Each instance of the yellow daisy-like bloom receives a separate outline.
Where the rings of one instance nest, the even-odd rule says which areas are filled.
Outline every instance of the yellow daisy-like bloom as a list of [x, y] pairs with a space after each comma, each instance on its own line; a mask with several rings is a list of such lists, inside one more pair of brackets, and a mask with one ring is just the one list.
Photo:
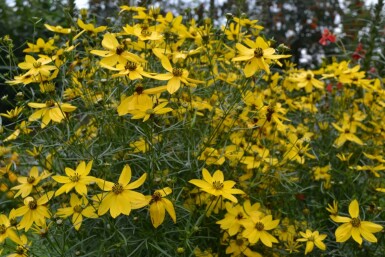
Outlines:
[[309, 70], [307, 71], [302, 71], [294, 78], [292, 78], [292, 81], [297, 83], [297, 87], [300, 88], [304, 88], [307, 93], [311, 93], [313, 89], [313, 87], [320, 89], [324, 89], [324, 83], [321, 81], [316, 79], [313, 72]]
[[303, 237], [296, 240], [300, 242], [306, 242], [305, 255], [313, 251], [314, 245], [318, 247], [318, 248], [322, 250], [326, 250], [326, 245], [322, 242], [327, 236], [326, 234], [322, 234], [320, 235], [318, 231], [316, 231], [312, 232], [312, 231], [307, 229], [306, 232], [307, 233], [301, 232], [300, 231], [300, 235]]
[[240, 236], [238, 236], [237, 239], [231, 239], [229, 243], [229, 245], [226, 249], [226, 254], [231, 254], [231, 257], [247, 256], [248, 257], [262, 257], [262, 255], [256, 252], [254, 252], [249, 248], [249, 244], [248, 240], [243, 238]]
[[70, 105], [72, 104], [64, 103], [57, 103], [52, 101], [48, 101], [45, 103], [28, 103], [28, 106], [33, 107], [31, 108], [41, 109], [36, 111], [29, 117], [29, 121], [35, 121], [41, 119], [42, 119], [41, 125], [41, 129], [47, 126], [51, 121], [51, 120], [54, 122], [59, 123], [66, 117], [66, 113], [75, 111], [77, 107]]
[[92, 50], [91, 53], [100, 56], [104, 58], [100, 62], [101, 65], [110, 67], [116, 65], [117, 63], [125, 65], [128, 61], [136, 63], [137, 62], [146, 62], [142, 58], [125, 50], [123, 45], [120, 45], [114, 34], [108, 33], [104, 35], [102, 42], [102, 46], [108, 50]]
[[272, 247], [272, 243], [278, 243], [277, 239], [266, 231], [276, 228], [281, 220], [273, 220], [271, 215], [267, 215], [262, 217], [262, 213], [253, 212], [247, 220], [242, 221], [242, 225], [243, 225], [245, 229], [242, 233], [242, 236], [248, 239], [251, 244], [254, 244], [261, 240], [263, 244], [269, 247]]
[[[275, 49], [271, 48], [269, 44], [261, 37], [257, 37], [255, 42], [249, 39], [246, 39], [243, 41], [249, 48], [239, 43], [236, 44], [236, 47], [239, 52], [239, 55], [233, 58], [232, 61], [247, 61], [245, 66], [244, 71], [246, 77], [250, 77], [255, 74], [256, 70], [264, 70], [268, 73], [270, 73], [269, 65], [271, 62], [271, 60], [276, 60], [278, 59], [290, 57], [290, 55], [275, 55]], [[281, 65], [279, 61], [274, 61], [279, 65]]]
[[72, 215], [72, 223], [77, 231], [78, 230], [79, 230], [83, 220], [83, 216], [89, 218], [96, 218], [99, 216], [95, 213], [95, 209], [94, 207], [89, 205], [87, 200], [86, 197], [78, 198], [76, 194], [71, 194], [70, 203], [70, 207], [63, 208], [59, 208], [56, 214], [58, 216], [66, 218]]
[[43, 194], [40, 198], [36, 200], [32, 197], [27, 196], [24, 200], [24, 206], [20, 207], [21, 208], [16, 209], [14, 214], [16, 217], [23, 216], [19, 223], [20, 228], [24, 228], [27, 232], [34, 222], [39, 226], [45, 224], [45, 218], [50, 218], [51, 215], [48, 209], [45, 205], [54, 194], [52, 190], [50, 192]]
[[2, 214], [0, 214], [0, 243], [3, 243], [6, 238], [8, 238], [15, 242], [16, 243], [20, 244], [21, 242], [21, 240], [16, 231], [15, 232], [15, 227], [12, 226], [11, 222], [6, 215]]
[[93, 182], [96, 182], [96, 178], [92, 176], [88, 176], [91, 170], [93, 161], [88, 162], [87, 164], [83, 161], [77, 166], [76, 170], [69, 168], [65, 168], [65, 172], [67, 176], [59, 176], [61, 175], [52, 176], [53, 179], [59, 183], [65, 184], [56, 191], [55, 196], [58, 196], [63, 193], [67, 193], [71, 191], [71, 190], [75, 188], [76, 192], [83, 196], [87, 194], [87, 185]]
[[97, 33], [105, 31], [107, 28], [107, 26], [103, 26], [97, 27], [95, 28], [93, 24], [86, 24], [80, 19], [78, 19], [77, 22], [78, 26], [83, 29], [83, 30], [76, 35], [73, 39], [74, 40], [75, 40], [82, 34], [87, 31], [88, 32], [92, 34], [92, 35], [96, 35]]
[[21, 184], [11, 188], [11, 190], [19, 190], [14, 196], [15, 198], [21, 195], [23, 199], [24, 198], [28, 196], [32, 191], [38, 185], [41, 180], [46, 178], [50, 176], [51, 174], [47, 171], [43, 171], [39, 176], [39, 171], [37, 166], [33, 166], [30, 170], [28, 177], [25, 177], [21, 176], [17, 178], [17, 181]]
[[28, 47], [28, 48], [23, 50], [23, 52], [30, 53], [36, 53], [43, 52], [48, 54], [50, 53], [57, 48], [54, 44], [54, 39], [51, 39], [46, 42], [41, 38], [39, 38], [36, 42], [36, 44], [31, 43], [27, 43]]
[[20, 114], [24, 108], [25, 107], [17, 107], [19, 106], [15, 107], [16, 108], [9, 111], [6, 112], [8, 113], [0, 113], [0, 117], [1, 116], [5, 117], [9, 119], [17, 118]]
[[214, 172], [213, 177], [206, 168], [202, 169], [203, 180], [195, 179], [190, 180], [189, 183], [193, 184], [198, 187], [203, 191], [215, 196], [220, 196], [233, 202], [236, 203], [238, 202], [237, 198], [232, 194], [246, 194], [242, 190], [233, 188], [236, 182], [230, 180], [224, 181], [224, 176], [222, 171], [218, 170]]
[[361, 245], [363, 241], [362, 237], [368, 241], [373, 243], [377, 243], [377, 238], [372, 234], [379, 232], [384, 228], [382, 226], [368, 221], [361, 221], [359, 214], [359, 204], [357, 200], [353, 200], [349, 206], [349, 213], [351, 217], [346, 217], [338, 216], [333, 219], [336, 222], [340, 223], [344, 223], [336, 229], [335, 234], [336, 238], [336, 242], [345, 242], [351, 237], [358, 243]]
[[356, 131], [357, 130], [355, 126], [351, 126], [348, 123], [344, 122], [341, 127], [334, 123], [332, 123], [333, 127], [340, 133], [339, 137], [335, 139], [334, 143], [334, 147], [338, 148], [344, 145], [346, 141], [350, 141], [355, 143], [359, 145], [364, 145], [364, 143], [360, 138], [355, 135]]
[[203, 83], [203, 81], [192, 79], [188, 77], [189, 73], [186, 69], [172, 67], [171, 63], [170, 62], [167, 57], [158, 51], [154, 49], [154, 54], [156, 54], [161, 60], [162, 66], [169, 72], [165, 74], [158, 74], [152, 77], [157, 80], [166, 80], [168, 81], [167, 86], [167, 91], [171, 94], [175, 93], [181, 86], [181, 82], [182, 83], [186, 85], [193, 86], [199, 83]]
[[220, 224], [221, 229], [226, 230], [230, 234], [228, 235], [232, 236], [236, 234], [240, 231], [241, 227], [241, 222], [246, 219], [247, 219], [247, 215], [244, 210], [243, 206], [238, 204], [234, 206], [230, 202], [226, 202], [226, 207], [227, 213], [225, 214], [225, 218], [216, 222], [218, 224]]
[[150, 196], [146, 196], [146, 200], [149, 202], [150, 208], [150, 214], [152, 223], [155, 228], [156, 228], [163, 223], [165, 216], [165, 211], [167, 211], [174, 222], [175, 224], [176, 222], [176, 215], [174, 207], [171, 201], [164, 197], [172, 193], [172, 189], [168, 187], [164, 188], [159, 190], [157, 190]]
[[105, 214], [109, 209], [110, 215], [114, 218], [121, 214], [129, 215], [132, 209], [136, 209], [144, 207], [148, 204], [144, 195], [140, 193], [134, 191], [131, 189], [136, 189], [142, 185], [146, 179], [147, 173], [143, 174], [139, 179], [131, 183], [130, 184], [131, 176], [131, 169], [129, 165], [125, 165], [117, 183], [101, 180], [97, 182], [99, 187], [104, 191], [109, 192], [104, 195], [101, 201], [98, 210], [98, 215], [100, 216]]
[[159, 104], [143, 105], [136, 105], [135, 110], [130, 111], [129, 113], [132, 114], [131, 120], [132, 119], [143, 119], [143, 122], [147, 121], [151, 116], [152, 115], [160, 115], [165, 114], [172, 111], [173, 109], [165, 106], [169, 103], [167, 102], [163, 102]]
[[49, 30], [56, 33], [64, 34], [68, 34], [72, 31], [71, 30], [70, 28], [64, 28], [60, 26], [53, 26], [48, 24], [44, 24], [45, 27]]
[[[21, 241], [16, 247], [14, 251], [15, 252], [6, 256], [9, 257], [25, 257], [29, 256], [28, 251], [29, 253], [29, 247], [31, 246], [31, 242], [28, 242], [28, 240], [26, 236], [25, 235], [21, 235], [20, 237]], [[1, 255], [1, 250], [0, 253]]]
[[25, 75], [37, 76], [41, 75], [44, 77], [49, 77], [50, 75], [50, 71], [53, 70], [57, 69], [57, 67], [52, 65], [47, 65], [47, 64], [52, 62], [52, 59], [50, 59], [42, 57], [36, 60], [33, 56], [29, 55], [25, 55], [25, 62], [19, 63], [18, 65], [21, 69], [25, 70], [29, 70], [28, 71]]

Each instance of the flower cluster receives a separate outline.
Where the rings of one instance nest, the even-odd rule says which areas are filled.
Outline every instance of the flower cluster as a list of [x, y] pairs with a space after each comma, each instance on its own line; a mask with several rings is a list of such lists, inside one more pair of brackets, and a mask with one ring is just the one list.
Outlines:
[[[0, 253], [7, 256], [160, 256], [302, 256], [308, 254], [321, 255], [356, 256], [364, 248], [367, 255], [385, 255], [384, 239], [379, 233], [383, 230], [385, 181], [383, 175], [385, 168], [385, 91], [382, 78], [370, 77], [359, 64], [337, 59], [327, 60], [318, 68], [299, 68], [289, 61], [290, 56], [285, 47], [276, 47], [263, 33], [263, 27], [255, 20], [229, 15], [226, 24], [219, 30], [209, 18], [202, 23], [193, 19], [162, 12], [157, 8], [122, 6], [114, 26], [98, 26], [85, 10], [66, 27], [44, 24], [52, 37], [27, 43], [25, 59], [18, 64], [20, 74], [8, 78], [7, 84], [20, 92], [12, 109], [0, 114], [8, 122], [0, 128], [0, 183], [2, 212], [0, 218]], [[337, 39], [326, 29], [319, 43], [324, 45]], [[338, 208], [349, 204], [349, 215], [340, 213]], [[342, 245], [351, 238], [357, 243]], [[362, 55], [364, 49], [356, 49]]]

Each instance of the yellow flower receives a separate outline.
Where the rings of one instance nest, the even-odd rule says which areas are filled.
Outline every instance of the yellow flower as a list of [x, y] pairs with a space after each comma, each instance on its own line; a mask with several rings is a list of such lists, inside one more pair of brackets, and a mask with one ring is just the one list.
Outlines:
[[15, 210], [15, 217], [23, 216], [19, 224], [20, 228], [24, 228], [27, 232], [34, 222], [35, 223], [40, 226], [45, 224], [45, 218], [50, 218], [51, 215], [47, 207], [43, 206], [51, 199], [55, 192], [51, 191], [50, 192], [43, 194], [40, 198], [36, 200], [32, 197], [29, 196], [24, 199], [24, 206], [21, 207]]
[[106, 33], [103, 38], [102, 42], [102, 46], [108, 50], [92, 50], [91, 53], [99, 56], [103, 57], [100, 62], [101, 65], [107, 66], [111, 67], [116, 65], [117, 63], [125, 65], [128, 61], [136, 63], [137, 62], [146, 62], [142, 58], [125, 50], [124, 49], [124, 45], [120, 45], [114, 34]]
[[169, 112], [173, 110], [173, 109], [165, 106], [169, 103], [167, 102], [163, 102], [158, 104], [144, 105], [136, 105], [135, 109], [130, 111], [129, 113], [132, 114], [131, 120], [132, 119], [143, 119], [143, 122], [147, 121], [152, 115], [161, 115]]
[[246, 194], [242, 190], [233, 188], [236, 182], [230, 180], [224, 181], [224, 176], [222, 171], [218, 170], [214, 172], [213, 176], [209, 173], [207, 169], [203, 168], [202, 170], [203, 180], [195, 179], [191, 180], [188, 182], [198, 187], [203, 191], [208, 193], [214, 196], [220, 196], [233, 202], [236, 203], [238, 202], [237, 198], [232, 194]]
[[226, 202], [226, 207], [227, 213], [225, 214], [225, 218], [216, 222], [216, 224], [220, 224], [221, 229], [226, 230], [230, 236], [232, 236], [236, 234], [240, 231], [242, 222], [243, 220], [247, 219], [247, 215], [244, 211], [244, 210], [243, 206], [238, 204], [234, 206], [233, 205], [232, 203], [228, 202]]
[[13, 190], [20, 190], [15, 194], [15, 198], [21, 195], [23, 199], [24, 198], [28, 196], [32, 191], [38, 185], [40, 181], [50, 176], [52, 174], [48, 173], [50, 172], [44, 171], [39, 175], [39, 171], [37, 166], [33, 166], [30, 170], [29, 175], [28, 177], [18, 176], [17, 181], [22, 185], [15, 186], [10, 189]]
[[355, 143], [359, 145], [364, 145], [364, 142], [359, 138], [355, 135], [356, 131], [356, 127], [354, 126], [350, 126], [348, 123], [344, 122], [341, 127], [334, 123], [332, 123], [333, 127], [340, 133], [339, 137], [335, 139], [334, 144], [335, 147], [338, 148], [342, 146], [343, 146], [346, 141], [350, 141]]
[[23, 52], [30, 53], [36, 53], [43, 52], [48, 54], [50, 53], [57, 48], [54, 44], [54, 39], [50, 39], [50, 40], [46, 42], [43, 40], [45, 39], [39, 38], [36, 43], [37, 44], [27, 43], [27, 44], [29, 48], [23, 50]]
[[96, 178], [92, 176], [87, 176], [90, 172], [92, 167], [93, 161], [88, 162], [87, 164], [83, 161], [77, 166], [76, 171], [70, 168], [66, 167], [65, 172], [67, 176], [59, 176], [61, 175], [52, 176], [52, 179], [60, 183], [65, 184], [56, 191], [55, 196], [58, 196], [63, 193], [67, 193], [71, 191], [71, 190], [75, 188], [76, 192], [83, 196], [87, 194], [87, 185], [93, 182], [96, 182]]
[[172, 191], [172, 189], [168, 187], [159, 190], [157, 190], [150, 196], [146, 196], [146, 200], [149, 202], [150, 208], [150, 214], [152, 223], [155, 228], [156, 228], [163, 223], [165, 216], [165, 211], [167, 211], [174, 222], [175, 224], [176, 222], [176, 214], [174, 208], [174, 207], [171, 201], [165, 198], [165, 196], [169, 195]]
[[305, 255], [313, 251], [314, 245], [318, 247], [318, 248], [322, 250], [326, 250], [326, 245], [322, 242], [327, 236], [326, 234], [322, 234], [320, 235], [318, 231], [315, 231], [313, 232], [307, 228], [306, 233], [302, 232], [300, 232], [300, 235], [303, 237], [296, 240], [300, 242], [306, 242]]
[[103, 195], [104, 196], [101, 200], [98, 210], [98, 215], [100, 216], [104, 214], [109, 210], [110, 211], [110, 215], [114, 218], [121, 214], [129, 215], [132, 209], [136, 209], [141, 208], [148, 204], [144, 195], [140, 193], [134, 191], [131, 189], [135, 189], [142, 185], [146, 179], [147, 175], [146, 173], [142, 175], [139, 179], [131, 183], [130, 184], [131, 176], [131, 169], [129, 165], [125, 165], [117, 183], [101, 180], [97, 181], [98, 185], [102, 190], [108, 192]]
[[171, 94], [175, 93], [180, 87], [182, 83], [186, 85], [193, 86], [198, 83], [203, 83], [203, 81], [192, 79], [188, 77], [189, 73], [186, 69], [178, 68], [173, 68], [170, 62], [167, 57], [155, 49], [154, 48], [154, 52], [161, 60], [162, 66], [169, 72], [165, 74], [158, 74], [152, 77], [157, 80], [168, 80], [167, 87], [168, 92]]
[[6, 112], [8, 113], [0, 113], [0, 117], [1, 116], [5, 117], [9, 119], [17, 118], [20, 114], [24, 108], [23, 107], [19, 107], [17, 106], [16, 108], [9, 111]]
[[297, 87], [300, 88], [304, 88], [307, 93], [311, 93], [313, 89], [313, 87], [320, 89], [324, 89], [324, 84], [322, 81], [318, 80], [314, 77], [314, 73], [312, 71], [308, 70], [309, 71], [302, 71], [296, 76], [298, 77], [291, 78], [291, 81], [297, 83]]
[[70, 207], [60, 208], [57, 211], [56, 215], [65, 218], [72, 215], [72, 223], [77, 231], [78, 230], [79, 230], [83, 220], [83, 216], [89, 218], [96, 218], [99, 216], [95, 213], [95, 209], [94, 207], [89, 205], [88, 201], [85, 196], [82, 196], [82, 198], [78, 198], [76, 194], [71, 194], [70, 203]]
[[117, 108], [118, 114], [120, 116], [127, 114], [134, 110], [135, 110], [137, 105], [142, 106], [149, 106], [150, 109], [153, 105], [153, 101], [150, 96], [151, 95], [156, 94], [160, 94], [160, 93], [165, 91], [167, 87], [163, 86], [157, 87], [155, 88], [145, 89], [140, 85], [135, 88], [135, 91], [133, 95], [123, 98], [121, 102]]
[[242, 233], [242, 236], [248, 239], [251, 244], [254, 244], [261, 240], [263, 244], [269, 247], [272, 247], [272, 243], [278, 243], [277, 239], [266, 231], [276, 228], [281, 220], [273, 220], [272, 215], [268, 215], [264, 216], [261, 212], [253, 212], [247, 220], [242, 221], [242, 225], [243, 225], [245, 229]]
[[53, 32], [64, 34], [68, 34], [72, 31], [71, 30], [70, 28], [64, 28], [60, 26], [53, 26], [48, 24], [44, 24], [45, 27], [49, 30]]
[[361, 221], [359, 214], [359, 204], [357, 200], [353, 200], [349, 206], [349, 211], [350, 217], [345, 217], [339, 216], [335, 217], [334, 221], [340, 223], [344, 223], [337, 228], [335, 232], [336, 242], [345, 242], [351, 237], [358, 243], [361, 245], [363, 241], [362, 237], [368, 241], [373, 243], [377, 243], [377, 238], [372, 234], [379, 232], [384, 228], [382, 226], [368, 221]]
[[103, 26], [97, 27], [95, 28], [93, 24], [86, 24], [80, 19], [78, 19], [77, 22], [78, 26], [83, 29], [83, 30], [76, 35], [73, 39], [74, 40], [75, 40], [82, 34], [87, 31], [93, 35], [95, 35], [100, 32], [105, 31], [107, 28], [107, 26]]
[[16, 227], [12, 226], [11, 222], [6, 215], [2, 214], [0, 214], [0, 243], [2, 244], [6, 238], [8, 238], [12, 240], [14, 242], [19, 244], [22, 243], [20, 238], [15, 230], [15, 228]]
[[25, 235], [21, 235], [20, 238], [21, 242], [17, 245], [14, 251], [15, 252], [6, 256], [9, 257], [25, 257], [29, 256], [28, 254], [29, 248], [31, 244], [31, 242], [29, 243], [27, 238]]
[[326, 209], [330, 214], [330, 216], [329, 216], [332, 220], [336, 222], [336, 218], [338, 215], [338, 202], [335, 200], [333, 200], [333, 204], [328, 204], [328, 207]]
[[[255, 74], [256, 70], [264, 70], [268, 73], [270, 73], [269, 65], [271, 62], [271, 60], [277, 60], [277, 59], [290, 57], [290, 55], [275, 55], [275, 49], [271, 48], [269, 44], [261, 37], [257, 37], [255, 42], [249, 39], [245, 39], [244, 43], [251, 48], [248, 48], [243, 45], [239, 43], [236, 44], [236, 47], [239, 52], [239, 55], [233, 58], [232, 61], [247, 61], [245, 66], [244, 71], [246, 77], [250, 77]], [[281, 65], [279, 61], [274, 61], [279, 65]]]
[[113, 78], [118, 77], [126, 76], [131, 80], [142, 79], [144, 75], [144, 77], [152, 77], [151, 75], [144, 71], [140, 64], [136, 62], [128, 61], [124, 62], [126, 63], [117, 63], [116, 68], [111, 66], [109, 66], [100, 61], [101, 66], [110, 70], [117, 71], [119, 72], [117, 73], [112, 75]]
[[27, 105], [33, 108], [39, 109], [41, 109], [36, 111], [29, 117], [29, 121], [35, 121], [39, 119], [42, 119], [41, 125], [41, 129], [47, 126], [51, 121], [59, 123], [66, 117], [66, 113], [75, 111], [77, 107], [70, 105], [72, 104], [64, 103], [57, 103], [52, 101], [48, 101], [45, 103], [35, 103], [31, 102]]
[[253, 252], [249, 247], [248, 248], [249, 244], [248, 240], [243, 238], [240, 236], [238, 236], [237, 239], [231, 239], [229, 243], [229, 245], [226, 249], [226, 254], [231, 254], [231, 257], [247, 256], [248, 257], [262, 257], [262, 255], [256, 252]]
[[52, 65], [46, 65], [51, 62], [52, 62], [52, 59], [41, 57], [40, 58], [36, 60], [33, 56], [29, 55], [25, 55], [25, 62], [19, 63], [18, 65], [21, 69], [25, 70], [29, 70], [28, 71], [25, 75], [29, 75], [37, 77], [40, 75], [44, 77], [49, 77], [50, 75], [50, 71], [55, 69], [56, 71], [57, 67]]

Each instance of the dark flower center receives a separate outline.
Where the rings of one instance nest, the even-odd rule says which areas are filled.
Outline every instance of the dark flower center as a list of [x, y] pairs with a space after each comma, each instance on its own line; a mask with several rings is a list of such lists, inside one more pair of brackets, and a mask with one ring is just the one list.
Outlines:
[[223, 187], [224, 186], [222, 182], [218, 181], [215, 181], [211, 184], [213, 184], [214, 189], [219, 190], [221, 190]]
[[73, 182], [78, 182], [80, 179], [80, 175], [77, 173], [76, 172], [73, 176], [69, 176], [70, 181]]
[[263, 231], [264, 229], [264, 224], [260, 222], [257, 222], [255, 226], [255, 228], [259, 231]]
[[254, 57], [259, 58], [263, 57], [263, 49], [259, 47], [255, 49], [254, 52]]
[[119, 183], [115, 183], [113, 187], [112, 188], [112, 192], [116, 194], [120, 194], [121, 193], [124, 191], [123, 186]]
[[27, 177], [27, 181], [29, 184], [33, 184], [31, 183], [35, 182], [35, 177], [33, 176], [29, 176]]
[[1, 224], [0, 227], [0, 234], [4, 234], [5, 233], [7, 229], [4, 224]]
[[34, 62], [33, 65], [34, 68], [40, 68], [42, 65], [42, 63], [38, 61], [36, 62]]
[[79, 213], [81, 213], [83, 209], [81, 205], [77, 205], [73, 207], [74, 212]]
[[117, 55], [121, 55], [124, 51], [124, 48], [122, 46], [118, 46], [116, 49], [116, 53]]
[[360, 225], [360, 219], [358, 218], [351, 218], [353, 219], [349, 222], [351, 223], [353, 227], [359, 227]]
[[152, 196], [151, 202], [157, 202], [161, 200], [162, 198], [161, 194], [159, 192], [155, 192]]
[[125, 68], [126, 70], [135, 71], [137, 68], [137, 63], [133, 62], [127, 62], [126, 66], [125, 64]]
[[174, 76], [179, 77], [183, 75], [183, 69], [177, 68], [173, 68], [173, 71], [172, 72]]
[[38, 205], [37, 206], [37, 201], [36, 200], [33, 200], [29, 201], [28, 205], [29, 209], [34, 210], [36, 209]]
[[244, 243], [243, 239], [238, 239], [237, 238], [236, 243], [238, 246], [242, 246]]

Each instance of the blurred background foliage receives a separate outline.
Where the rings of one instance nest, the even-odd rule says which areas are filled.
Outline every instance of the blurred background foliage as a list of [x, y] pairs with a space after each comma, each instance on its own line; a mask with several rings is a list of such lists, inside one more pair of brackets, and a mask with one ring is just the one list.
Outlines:
[[[119, 9], [121, 5], [148, 6], [152, 5], [159, 6], [164, 13], [171, 11], [175, 14], [183, 15], [186, 19], [195, 18], [201, 25], [208, 16], [219, 25], [226, 23], [226, 13], [232, 13], [235, 17], [246, 16], [250, 19], [257, 19], [264, 28], [264, 34], [276, 42], [273, 47], [284, 44], [291, 49], [292, 61], [297, 64], [298, 68], [313, 68], [324, 62], [328, 62], [328, 58], [337, 57], [337, 47], [345, 47], [345, 57], [361, 64], [370, 76], [384, 76], [384, 39], [383, 0], [378, 0], [376, 4], [371, 6], [365, 5], [365, 1], [357, 0], [320, 0], [314, 1], [292, 0], [221, 0], [207, 0], [204, 4], [200, 1], [162, 0], [89, 0], [89, 17], [102, 25], [110, 25], [109, 17], [113, 16]], [[23, 60], [25, 55], [22, 51], [26, 46], [26, 42], [35, 42], [38, 37], [48, 38], [53, 35], [44, 28], [44, 23], [66, 27], [75, 26], [76, 19], [79, 15], [79, 11], [75, 5], [75, 0], [0, 0], [0, 97], [8, 96], [10, 102], [15, 95], [14, 90], [4, 84], [5, 78], [9, 78], [17, 72], [16, 64], [10, 65], [8, 56], [13, 53], [17, 62]], [[336, 34], [339, 41], [335, 44], [323, 46], [318, 42], [325, 28]], [[361, 42], [363, 48], [359, 53], [360, 57], [357, 61], [352, 56]], [[13, 49], [11, 50], [4, 39], [7, 34], [11, 38]], [[1, 100], [0, 113], [10, 108]]]

